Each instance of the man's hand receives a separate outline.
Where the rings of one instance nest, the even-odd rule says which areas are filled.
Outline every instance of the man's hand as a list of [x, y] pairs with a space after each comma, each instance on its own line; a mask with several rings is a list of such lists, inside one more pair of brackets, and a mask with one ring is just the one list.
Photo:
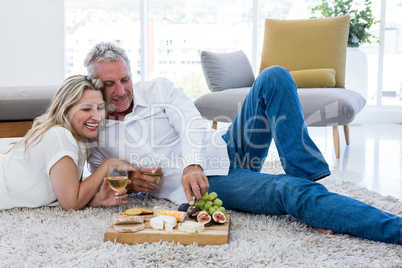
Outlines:
[[182, 182], [183, 188], [188, 202], [191, 206], [194, 202], [193, 195], [197, 201], [202, 202], [202, 196], [208, 191], [209, 187], [209, 183], [207, 178], [203, 171], [202, 167], [198, 165], [188, 165], [183, 171]]
[[148, 192], [148, 193], [158, 189], [158, 187], [159, 181], [152, 177], [153, 176], [146, 175], [143, 173], [149, 173], [158, 172], [158, 168], [154, 169], [150, 168], [142, 167], [137, 169], [133, 168], [132, 167], [129, 171], [129, 178], [132, 182], [131, 183], [127, 185], [128, 192], [131, 193]]

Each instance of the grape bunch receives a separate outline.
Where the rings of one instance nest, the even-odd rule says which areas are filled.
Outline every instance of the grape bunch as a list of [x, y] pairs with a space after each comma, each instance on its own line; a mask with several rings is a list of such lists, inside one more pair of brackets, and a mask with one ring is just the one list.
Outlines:
[[195, 207], [199, 208], [199, 210], [203, 210], [208, 211], [209, 215], [213, 215], [216, 211], [221, 211], [219, 212], [225, 213], [225, 208], [221, 205], [223, 204], [222, 200], [219, 199], [217, 193], [215, 192], [210, 192], [212, 193], [207, 193], [202, 197], [202, 201], [200, 202], [196, 201], [195, 203]]

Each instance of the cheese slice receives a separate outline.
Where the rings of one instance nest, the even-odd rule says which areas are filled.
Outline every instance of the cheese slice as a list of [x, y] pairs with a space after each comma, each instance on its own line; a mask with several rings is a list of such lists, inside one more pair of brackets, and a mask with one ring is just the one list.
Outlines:
[[172, 211], [168, 210], [158, 209], [156, 213], [158, 215], [171, 216], [176, 218], [177, 222], [182, 222], [186, 216], [186, 212], [180, 211]]
[[175, 217], [162, 215], [160, 216], [154, 217], [150, 219], [150, 224], [151, 228], [155, 229], [159, 229], [161, 230], [166, 229], [167, 231], [169, 230], [173, 230], [173, 228], [177, 225], [177, 221]]
[[178, 230], [183, 232], [194, 233], [198, 233], [203, 231], [204, 229], [204, 224], [197, 222], [190, 221], [186, 221], [186, 222], [179, 224], [179, 226]]
[[165, 223], [165, 230], [168, 232], [173, 232], [173, 227], [174, 229], [175, 225], [170, 224], [166, 222]]

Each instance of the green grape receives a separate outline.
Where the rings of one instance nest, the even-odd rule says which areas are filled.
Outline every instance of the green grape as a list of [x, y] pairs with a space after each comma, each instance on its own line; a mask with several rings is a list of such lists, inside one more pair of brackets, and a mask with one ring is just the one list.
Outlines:
[[218, 206], [218, 207], [222, 206], [223, 203], [222, 200], [221, 200], [218, 198], [217, 197], [214, 201], [214, 205]]
[[208, 210], [210, 208], [213, 206], [213, 202], [209, 201], [207, 201], [204, 207], [204, 208]]
[[216, 209], [212, 207], [211, 208], [210, 207], [208, 211], [209, 213], [211, 216], [216, 210]]
[[203, 201], [207, 201], [208, 200], [208, 196], [209, 196], [207, 192], [203, 197], [202, 196]]
[[206, 202], [204, 199], [203, 201], [202, 201], [198, 203], [199, 207], [200, 208], [205, 206]]
[[213, 204], [213, 207], [216, 211], [219, 207], [215, 205], [214, 206]]
[[225, 212], [225, 207], [219, 207], [217, 210], [221, 212]]
[[211, 192], [210, 194], [209, 192], [208, 199], [209, 201], [213, 201], [216, 197], [217, 199], [217, 193], [215, 192]]

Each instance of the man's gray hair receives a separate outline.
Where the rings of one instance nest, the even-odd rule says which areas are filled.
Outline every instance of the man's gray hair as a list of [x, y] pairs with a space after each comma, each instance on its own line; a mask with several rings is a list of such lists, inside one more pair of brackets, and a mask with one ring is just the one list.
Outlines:
[[114, 61], [119, 61], [122, 57], [126, 61], [130, 70], [130, 75], [131, 73], [130, 63], [125, 51], [125, 50], [110, 42], [104, 43], [106, 42], [102, 42], [95, 45], [90, 51], [87, 55], [84, 61], [84, 65], [87, 69], [88, 75], [96, 77], [96, 74], [94, 73], [93, 64], [95, 62], [103, 61], [107, 62]]

